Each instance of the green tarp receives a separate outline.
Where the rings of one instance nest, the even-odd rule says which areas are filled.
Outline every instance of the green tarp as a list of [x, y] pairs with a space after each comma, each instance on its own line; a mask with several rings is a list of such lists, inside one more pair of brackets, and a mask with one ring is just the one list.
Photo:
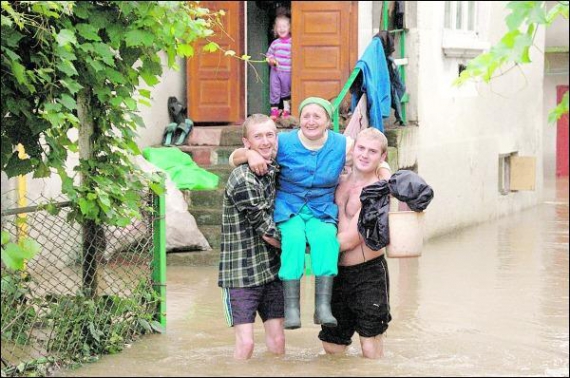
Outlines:
[[177, 148], [169, 147], [164, 147], [158, 148], [148, 147], [143, 150], [143, 157], [152, 164], [167, 172], [170, 178], [176, 185], [179, 190], [199, 190], [216, 189], [218, 184], [219, 177], [216, 175], [198, 166], [189, 155]]

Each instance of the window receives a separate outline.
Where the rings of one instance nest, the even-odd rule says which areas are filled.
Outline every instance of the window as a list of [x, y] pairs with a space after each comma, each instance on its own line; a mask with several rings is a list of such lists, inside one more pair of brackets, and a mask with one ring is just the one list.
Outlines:
[[486, 4], [475, 1], [445, 1], [444, 9], [443, 36], [442, 48], [445, 56], [457, 58], [472, 58], [482, 53], [485, 49], [489, 48], [489, 43], [480, 40], [480, 24], [479, 15]]
[[445, 22], [444, 26], [448, 29], [476, 32], [476, 1], [445, 1]]
[[502, 195], [506, 195], [510, 193], [510, 186], [511, 164], [511, 157], [517, 154], [513, 151], [512, 153], [502, 154], [499, 155], [499, 191]]

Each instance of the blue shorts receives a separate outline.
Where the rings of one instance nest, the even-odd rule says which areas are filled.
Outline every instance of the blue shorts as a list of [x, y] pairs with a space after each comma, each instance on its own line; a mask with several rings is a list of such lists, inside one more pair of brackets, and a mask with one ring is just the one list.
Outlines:
[[260, 286], [244, 288], [222, 288], [222, 293], [225, 317], [228, 324], [231, 328], [235, 325], [254, 323], [256, 315], [258, 312], [263, 322], [271, 319], [284, 318], [284, 300], [282, 282], [278, 279], [269, 283]]

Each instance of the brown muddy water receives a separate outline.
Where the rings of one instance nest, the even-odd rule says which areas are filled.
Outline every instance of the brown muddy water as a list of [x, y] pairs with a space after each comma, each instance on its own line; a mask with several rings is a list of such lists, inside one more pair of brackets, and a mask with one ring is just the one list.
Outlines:
[[568, 179], [546, 187], [544, 203], [514, 215], [429, 240], [424, 246], [422, 257], [413, 259], [389, 259], [391, 290], [392, 320], [384, 341], [385, 358], [378, 360], [367, 360], [361, 357], [357, 335], [345, 356], [326, 356], [317, 337], [319, 327], [312, 324], [313, 277], [304, 277], [302, 287], [302, 329], [286, 331], [286, 355], [279, 358], [266, 353], [260, 319], [256, 324], [256, 349], [250, 361], [233, 361], [233, 330], [225, 325], [216, 267], [167, 267], [167, 333], [162, 335], [152, 335], [139, 340], [120, 354], [102, 357], [100, 361], [76, 369], [56, 371], [57, 376], [569, 376], [569, 228]]

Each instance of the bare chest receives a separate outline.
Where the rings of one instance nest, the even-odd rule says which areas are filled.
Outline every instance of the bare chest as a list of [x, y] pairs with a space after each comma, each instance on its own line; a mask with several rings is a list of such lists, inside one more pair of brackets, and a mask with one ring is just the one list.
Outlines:
[[357, 214], [361, 207], [360, 196], [362, 190], [362, 186], [353, 186], [351, 187], [346, 187], [343, 193], [343, 197], [344, 197], [342, 202], [344, 205], [341, 211], [343, 211], [345, 216], [350, 219], [352, 218]]

